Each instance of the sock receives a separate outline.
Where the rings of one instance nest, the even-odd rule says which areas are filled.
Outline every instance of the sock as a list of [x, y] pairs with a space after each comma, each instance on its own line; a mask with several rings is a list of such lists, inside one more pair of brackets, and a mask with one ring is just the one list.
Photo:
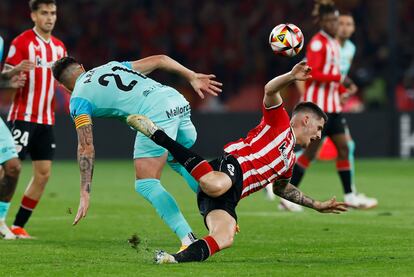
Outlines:
[[206, 260], [209, 257], [220, 250], [218, 245], [214, 238], [210, 236], [206, 236], [206, 237], [193, 243], [185, 250], [173, 255], [176, 261], [179, 263], [185, 262], [202, 261]]
[[355, 160], [354, 156], [355, 150], [355, 143], [353, 140], [349, 140], [351, 141], [348, 141], [349, 154], [348, 158], [350, 163], [351, 177], [351, 188], [353, 192], [356, 192], [355, 177]]
[[4, 202], [0, 201], [0, 221], [5, 221], [10, 206], [10, 202]]
[[21, 202], [21, 205], [16, 215], [13, 225], [14, 226], [22, 227], [23, 228], [29, 219], [33, 211], [37, 205], [38, 201], [30, 198], [26, 196], [23, 196], [23, 198]]
[[191, 232], [189, 233], [183, 238], [181, 240], [182, 245], [184, 245], [188, 246], [195, 242], [196, 240], [197, 242], [197, 239], [195, 235]]
[[343, 188], [345, 194], [350, 193], [352, 192], [351, 183], [351, 175], [350, 164], [348, 160], [340, 160], [342, 161], [337, 161], [336, 164], [337, 170], [341, 180]]
[[169, 166], [176, 172], [182, 176], [186, 181], [189, 186], [192, 190], [193, 192], [197, 193], [198, 187], [198, 183], [188, 172], [182, 165], [176, 162], [168, 162]]
[[163, 147], [167, 149], [171, 154], [180, 164], [184, 166], [187, 171], [198, 181], [201, 177], [213, 170], [209, 163], [203, 158], [199, 156], [195, 153], [180, 144], [169, 137], [165, 132], [161, 130], [157, 130], [152, 136], [151, 138], [154, 142]]
[[189, 233], [193, 233], [191, 228], [180, 211], [176, 202], [172, 196], [165, 190], [158, 179], [141, 179], [135, 181], [135, 190], [141, 195], [148, 201], [149, 201], [156, 211], [161, 218], [173, 232], [177, 235], [180, 240], [185, 240]]
[[295, 186], [298, 187], [303, 177], [306, 170], [309, 166], [310, 165], [310, 161], [306, 156], [302, 155], [298, 158], [298, 159], [294, 166], [292, 176], [290, 183]]

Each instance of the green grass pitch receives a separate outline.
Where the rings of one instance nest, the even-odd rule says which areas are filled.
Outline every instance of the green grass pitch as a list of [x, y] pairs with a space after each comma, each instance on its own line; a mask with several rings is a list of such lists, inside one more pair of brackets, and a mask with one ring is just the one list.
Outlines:
[[[206, 262], [174, 265], [153, 265], [154, 250], [161, 249], [173, 252], [179, 248], [179, 241], [158, 217], [148, 203], [134, 191], [134, 173], [132, 161], [98, 161], [95, 167], [90, 209], [87, 217], [77, 227], [70, 226], [76, 213], [79, 199], [79, 174], [76, 162], [55, 162], [51, 179], [44, 196], [26, 228], [37, 240], [0, 241], [0, 276], [170, 276], [174, 275], [189, 276], [329, 276], [414, 276], [414, 161], [386, 160], [361, 160], [357, 162], [357, 184], [362, 192], [378, 198], [380, 204], [376, 209], [365, 211], [353, 211], [340, 215], [326, 215], [310, 210], [297, 214], [277, 211], [277, 202], [266, 201], [263, 193], [259, 192], [241, 201], [238, 208], [239, 222], [241, 233], [236, 236], [234, 246], [217, 254]], [[302, 187], [307, 194], [318, 199], [326, 199], [334, 195], [342, 200], [342, 193], [334, 163], [317, 162], [313, 165], [305, 177]], [[202, 237], [206, 232], [196, 206], [195, 196], [178, 175], [166, 168], [162, 181], [166, 188], [173, 194], [195, 233]], [[19, 185], [9, 213], [8, 223], [11, 223], [28, 180], [31, 168], [29, 163], [25, 163]], [[127, 241], [135, 233], [142, 240], [137, 249], [132, 248]]]

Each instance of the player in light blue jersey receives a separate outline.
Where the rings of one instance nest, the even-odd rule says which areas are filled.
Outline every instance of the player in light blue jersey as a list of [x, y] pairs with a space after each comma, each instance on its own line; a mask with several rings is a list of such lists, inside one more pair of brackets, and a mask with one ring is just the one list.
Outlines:
[[[342, 13], [339, 17], [339, 25], [337, 35], [337, 39], [340, 45], [340, 70], [342, 76], [347, 76], [347, 92], [341, 95], [341, 102], [347, 101], [348, 97], [356, 93], [358, 89], [352, 80], [348, 76], [349, 71], [356, 51], [356, 47], [350, 39], [355, 30], [355, 23], [351, 14], [347, 13]], [[344, 200], [350, 207], [366, 209], [375, 207], [378, 203], [377, 199], [367, 197], [362, 194], [358, 194], [355, 185], [355, 143], [351, 136], [348, 126], [347, 126], [346, 130], [349, 152], [349, 158], [351, 174], [352, 193], [346, 194]]]
[[[16, 237], [10, 230], [6, 224], [5, 220], [9, 209], [11, 200], [14, 194], [17, 184], [20, 172], [21, 166], [17, 153], [13, 138], [9, 130], [2, 119], [0, 117], [0, 238], [11, 240], [15, 239]], [[18, 75], [11, 78], [13, 79], [7, 79], [5, 74], [0, 73], [0, 88], [20, 88], [24, 86], [26, 79], [26, 75]], [[1, 61], [3, 50], [3, 40], [0, 36], [0, 61]]]
[[[73, 224], [77, 224], [87, 214], [94, 161], [94, 152], [92, 130], [92, 117], [118, 118], [124, 121], [129, 114], [145, 114], [164, 129], [166, 133], [187, 147], [191, 147], [196, 139], [196, 130], [190, 119], [191, 110], [188, 102], [178, 91], [155, 81], [146, 75], [157, 69], [161, 69], [179, 74], [189, 82], [202, 99], [206, 93], [216, 96], [221, 91], [220, 87], [222, 84], [214, 80], [215, 76], [196, 73], [192, 71], [165, 55], [158, 55], [131, 62], [119, 62], [113, 61], [85, 72], [84, 68], [74, 59], [69, 57], [56, 61], [52, 69], [54, 77], [71, 92], [70, 107], [70, 112], [75, 122], [78, 138], [78, 157], [81, 173], [81, 195], [79, 209]], [[134, 160], [136, 175], [135, 190], [151, 203], [159, 215], [175, 233], [185, 247], [192, 243], [195, 239], [191, 229], [181, 213], [175, 200], [164, 188], [160, 182], [162, 169], [167, 161], [171, 166], [187, 180], [193, 191], [197, 191], [197, 184], [190, 174], [180, 165], [168, 156], [167, 150], [157, 145], [141, 133], [137, 133], [135, 141], [134, 154]]]

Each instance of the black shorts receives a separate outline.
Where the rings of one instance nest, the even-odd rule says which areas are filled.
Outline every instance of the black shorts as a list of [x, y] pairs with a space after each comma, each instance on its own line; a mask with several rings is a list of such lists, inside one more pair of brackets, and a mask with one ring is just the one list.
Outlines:
[[232, 181], [232, 187], [224, 194], [216, 198], [206, 195], [199, 187], [197, 195], [197, 199], [199, 210], [204, 219], [205, 224], [208, 229], [208, 227], [205, 220], [208, 213], [214, 210], [218, 209], [223, 210], [227, 212], [237, 221], [237, 215], [235, 209], [240, 199], [242, 190], [242, 183], [243, 177], [241, 169], [239, 164], [233, 156], [229, 154], [225, 154], [220, 157], [209, 162], [215, 171], [219, 171], [224, 173], [228, 175]]
[[329, 136], [329, 137], [334, 135], [341, 134], [345, 134], [345, 131], [347, 127], [346, 119], [343, 117], [342, 113], [327, 113], [328, 119], [328, 120], [322, 132], [322, 137]]
[[18, 153], [19, 159], [24, 160], [29, 152], [32, 161], [39, 160], [53, 160], [56, 146], [54, 133], [52, 125], [40, 124], [22, 121], [13, 121], [8, 123], [9, 127], [16, 145], [16, 148]]

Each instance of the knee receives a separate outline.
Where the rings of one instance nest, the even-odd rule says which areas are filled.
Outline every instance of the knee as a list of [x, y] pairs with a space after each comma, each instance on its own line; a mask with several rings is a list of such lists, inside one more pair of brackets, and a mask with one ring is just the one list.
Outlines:
[[41, 183], [45, 183], [49, 180], [51, 173], [51, 168], [41, 168], [43, 169], [36, 170], [35, 174], [35, 178]]
[[338, 152], [338, 158], [341, 159], [348, 159], [349, 151], [349, 149], [347, 145], [342, 145], [344, 146], [339, 147]]
[[16, 159], [9, 160], [4, 167], [5, 174], [14, 178], [18, 178], [19, 175], [21, 171], [21, 165], [20, 160]]
[[210, 196], [211, 197], [218, 197], [222, 195], [224, 190], [225, 190], [225, 185], [222, 181], [217, 178], [218, 179], [214, 179], [208, 178], [210, 179], [204, 178], [206, 179], [201, 178], [199, 182], [199, 185], [203, 192]]

